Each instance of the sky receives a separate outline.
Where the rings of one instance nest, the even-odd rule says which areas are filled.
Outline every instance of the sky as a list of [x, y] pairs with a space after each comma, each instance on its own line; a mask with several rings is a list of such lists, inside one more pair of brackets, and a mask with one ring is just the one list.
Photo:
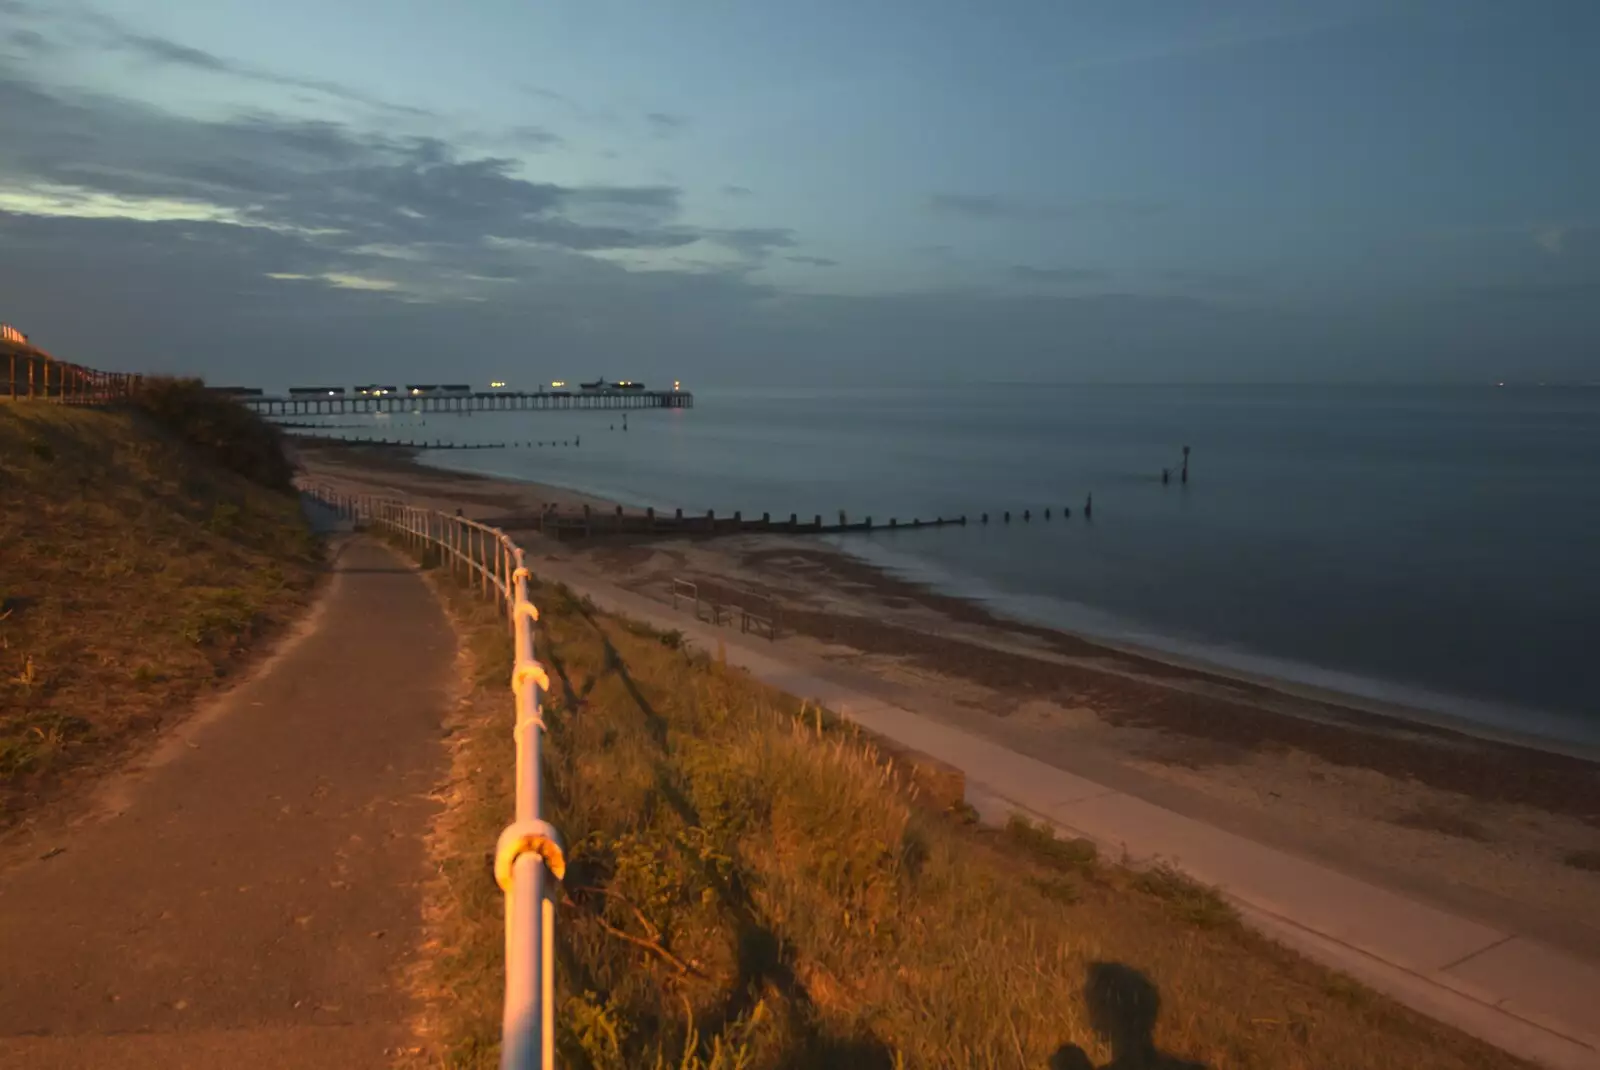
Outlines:
[[883, 0], [484, 0], [452, 5], [416, 0], [0, 0], [0, 315], [55, 355], [101, 368], [192, 374], [238, 385], [495, 378], [520, 386], [590, 376], [727, 385], [996, 381], [1600, 381], [1600, 5], [1591, 0]]

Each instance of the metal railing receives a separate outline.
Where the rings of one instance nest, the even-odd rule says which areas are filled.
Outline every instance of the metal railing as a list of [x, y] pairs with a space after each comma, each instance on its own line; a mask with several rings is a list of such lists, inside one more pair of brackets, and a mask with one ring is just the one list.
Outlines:
[[564, 848], [556, 829], [541, 818], [540, 744], [544, 726], [541, 697], [548, 688], [548, 677], [535, 655], [534, 627], [540, 617], [528, 593], [530, 577], [522, 549], [501, 530], [463, 517], [376, 496], [345, 494], [323, 484], [302, 485], [300, 490], [346, 519], [388, 532], [419, 557], [435, 550], [442, 564], [470, 585], [475, 576], [482, 596], [494, 598], [504, 608], [515, 645], [511, 684], [516, 712], [513, 733], [516, 757], [514, 821], [500, 834], [495, 853], [494, 875], [505, 896], [505, 989], [500, 1066], [505, 1070], [551, 1070], [554, 1066], [554, 886], [565, 874]]
[[139, 389], [144, 376], [130, 373], [106, 372], [54, 359], [36, 350], [5, 346], [0, 348], [0, 369], [7, 370], [7, 377], [0, 384], [0, 398], [42, 400], [66, 404], [96, 404], [129, 398]]

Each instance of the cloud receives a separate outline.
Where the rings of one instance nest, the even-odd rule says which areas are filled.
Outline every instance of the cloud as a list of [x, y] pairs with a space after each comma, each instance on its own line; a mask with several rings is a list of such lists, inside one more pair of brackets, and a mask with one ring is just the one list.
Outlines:
[[935, 213], [979, 219], [1023, 219], [1037, 217], [1041, 211], [1040, 207], [992, 194], [935, 193], [928, 197], [927, 206]]
[[1032, 282], [1067, 283], [1078, 283], [1102, 281], [1109, 277], [1103, 270], [1084, 268], [1044, 268], [1026, 265], [1015, 265], [1010, 270], [1011, 277], [1019, 280]]
[[707, 241], [755, 261], [795, 241], [783, 228], [705, 229], [677, 223], [682, 193], [673, 186], [565, 186], [525, 177], [517, 160], [492, 156], [469, 158], [440, 138], [396, 136], [328, 121], [291, 120], [258, 112], [221, 120], [195, 120], [124, 101], [84, 94], [61, 94], [0, 74], [0, 137], [9, 149], [0, 160], [0, 186], [12, 210], [26, 209], [30, 197], [56, 214], [91, 213], [96, 205], [122, 206], [127, 215], [158, 215], [159, 204], [188, 206], [181, 214], [317, 235], [320, 244], [339, 251], [371, 246], [424, 248], [435, 259], [442, 248], [471, 249], [490, 239], [547, 245], [583, 252], [620, 249], [664, 249]]
[[1562, 253], [1569, 228], [1561, 226], [1549, 226], [1536, 229], [1533, 234], [1535, 242], [1549, 254], [1558, 255]]
[[48, 5], [37, 5], [10, 0], [0, 9], [35, 22], [37, 29], [14, 32], [13, 40], [25, 33], [34, 51], [49, 52], [70, 45], [86, 45], [105, 51], [121, 52], [141, 62], [268, 85], [305, 90], [386, 111], [418, 116], [432, 115], [425, 109], [385, 101], [335, 81], [284, 74], [235, 60], [161, 36], [141, 32], [110, 15], [70, 2]]
[[531, 124], [523, 124], [511, 128], [505, 132], [505, 141], [513, 146], [537, 152], [556, 147], [565, 143], [563, 138], [545, 128]]
[[721, 192], [726, 196], [740, 198], [752, 196], [754, 191], [747, 187], [739, 185], [728, 184], [721, 187]]
[[812, 256], [786, 256], [786, 260], [793, 263], [819, 267], [831, 267], [838, 266], [839, 261], [828, 258]]
[[1160, 278], [1169, 283], [1200, 290], [1217, 291], [1254, 291], [1260, 288], [1260, 279], [1249, 273], [1218, 270], [1172, 269], [1160, 272]]
[[937, 214], [977, 220], [1008, 220], [1019, 221], [1093, 217], [1117, 219], [1138, 219], [1161, 214], [1170, 210], [1171, 205], [1163, 201], [1130, 197], [1109, 197], [1054, 204], [996, 194], [943, 192], [931, 194], [927, 199], [926, 208]]
[[1469, 303], [1494, 302], [1513, 304], [1568, 304], [1592, 306], [1600, 302], [1600, 279], [1586, 280], [1487, 284], [1458, 287], [1452, 294], [1455, 299]]
[[684, 130], [690, 122], [687, 117], [675, 114], [657, 111], [647, 113], [644, 117], [646, 121], [658, 136], [672, 136]]

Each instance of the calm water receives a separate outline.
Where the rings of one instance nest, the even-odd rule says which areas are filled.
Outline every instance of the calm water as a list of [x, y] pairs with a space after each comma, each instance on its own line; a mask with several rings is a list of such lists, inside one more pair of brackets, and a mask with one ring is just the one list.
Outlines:
[[[1589, 671], [1600, 635], [1600, 389], [1031, 386], [853, 391], [700, 391], [693, 412], [631, 412], [624, 434], [619, 413], [520, 413], [389, 419], [398, 433], [465, 441], [582, 435], [582, 449], [434, 453], [432, 463], [556, 483], [663, 509], [898, 517], [1014, 512], [1014, 523], [841, 538], [838, 545], [1015, 616], [1536, 734], [1600, 744], [1600, 712]], [[1185, 444], [1193, 447], [1190, 486], [1160, 484]], [[1093, 492], [1093, 522], [1082, 520], [1083, 498]]]

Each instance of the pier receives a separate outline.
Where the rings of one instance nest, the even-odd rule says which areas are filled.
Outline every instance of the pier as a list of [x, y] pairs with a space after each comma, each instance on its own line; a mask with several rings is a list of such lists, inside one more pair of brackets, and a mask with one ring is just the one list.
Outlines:
[[373, 395], [333, 393], [327, 395], [267, 396], [239, 395], [236, 401], [263, 416], [338, 415], [359, 413], [402, 412], [455, 413], [490, 411], [535, 411], [661, 409], [689, 409], [695, 406], [692, 392], [673, 390], [654, 391], [522, 392], [496, 390], [460, 393], [390, 394]]

